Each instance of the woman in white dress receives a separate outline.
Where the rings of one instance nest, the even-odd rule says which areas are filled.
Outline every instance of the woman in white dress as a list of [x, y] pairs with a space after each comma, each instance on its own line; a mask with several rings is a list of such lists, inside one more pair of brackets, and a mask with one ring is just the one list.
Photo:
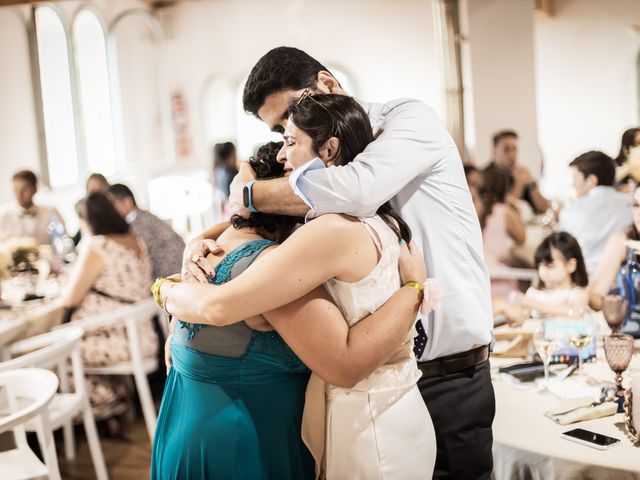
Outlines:
[[[323, 283], [352, 328], [362, 319], [382, 306], [402, 286], [398, 270], [399, 240], [410, 240], [410, 232], [406, 224], [385, 203], [372, 218], [357, 218], [334, 214], [324, 215], [298, 229], [293, 235], [307, 239], [308, 251], [301, 252], [287, 247], [287, 241], [253, 265], [237, 278], [219, 287], [184, 285], [163, 284], [161, 295], [168, 311], [189, 322], [228, 325], [292, 302]], [[420, 376], [412, 350], [413, 336], [411, 331], [405, 341], [383, 365], [353, 385], [339, 387], [324, 384], [318, 377], [312, 377], [307, 391], [303, 435], [319, 466], [329, 480], [350, 479], [391, 479], [406, 480], [431, 478], [436, 456], [435, 432], [427, 410], [415, 383]], [[352, 160], [374, 139], [367, 114], [353, 98], [339, 95], [309, 95], [306, 91], [298, 102], [290, 106], [284, 146], [279, 156], [288, 173], [305, 166], [318, 157], [326, 165], [344, 165]], [[300, 278], [270, 279], [275, 285], [269, 289], [256, 279], [267, 278], [274, 261], [279, 265], [308, 261], [308, 274]], [[311, 357], [303, 346], [290, 342], [286, 331], [277, 324], [271, 323], [298, 355], [315, 372], [314, 363], [320, 359]]]

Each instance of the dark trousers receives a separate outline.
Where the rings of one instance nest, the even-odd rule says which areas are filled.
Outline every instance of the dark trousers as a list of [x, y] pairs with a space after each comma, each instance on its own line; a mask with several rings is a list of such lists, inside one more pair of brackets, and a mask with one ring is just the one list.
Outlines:
[[492, 449], [492, 424], [495, 413], [495, 396], [491, 380], [489, 360], [476, 366], [450, 375], [419, 379], [418, 385], [434, 425], [437, 444], [437, 455], [433, 479], [471, 480], [489, 479], [493, 468]]

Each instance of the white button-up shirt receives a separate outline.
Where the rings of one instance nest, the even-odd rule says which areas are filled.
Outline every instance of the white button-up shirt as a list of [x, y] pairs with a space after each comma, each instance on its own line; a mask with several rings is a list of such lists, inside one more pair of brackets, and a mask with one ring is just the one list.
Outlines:
[[43, 205], [34, 205], [30, 209], [26, 210], [14, 202], [0, 207], [0, 231], [12, 236], [23, 237], [31, 237], [39, 244], [48, 244], [50, 240], [48, 230], [50, 222], [59, 222], [64, 228], [64, 223], [62, 217], [54, 207]]
[[443, 298], [439, 307], [426, 318], [422, 319], [428, 338], [422, 361], [467, 351], [475, 345], [486, 345], [491, 341], [492, 318], [489, 274], [483, 258], [482, 233], [463, 171], [463, 166], [455, 144], [436, 113], [422, 102], [411, 99], [401, 99], [382, 104], [362, 104], [369, 116], [375, 133], [381, 133], [355, 160], [344, 166], [325, 167], [319, 158], [294, 171], [289, 180], [295, 192], [310, 208], [307, 219], [327, 213], [343, 213], [359, 217], [373, 216], [380, 205], [389, 200], [411, 228], [415, 243], [420, 246], [427, 264], [429, 276], [437, 279], [443, 288]]
[[632, 223], [632, 199], [631, 195], [618, 192], [611, 186], [595, 186], [586, 195], [577, 199], [574, 203], [566, 205], [560, 212], [559, 225], [560, 230], [566, 231], [575, 237], [581, 247], [587, 269], [591, 271], [595, 270], [598, 264], [609, 237], [614, 232], [625, 228]]

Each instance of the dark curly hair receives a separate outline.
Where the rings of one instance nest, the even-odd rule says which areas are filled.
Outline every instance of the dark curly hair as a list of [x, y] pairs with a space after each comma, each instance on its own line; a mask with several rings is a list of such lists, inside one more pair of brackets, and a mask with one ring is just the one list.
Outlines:
[[[265, 238], [281, 243], [293, 232], [294, 226], [302, 220], [296, 217], [258, 212], [253, 212], [247, 219], [237, 214], [231, 217], [231, 223], [235, 229], [246, 228], [250, 228], [255, 230], [257, 234]], [[249, 159], [249, 162], [256, 174], [256, 179], [263, 180], [282, 177], [284, 172], [284, 164], [277, 162], [277, 155], [284, 142], [269, 142], [259, 147], [254, 156]]]
[[[333, 163], [339, 167], [348, 164], [374, 140], [374, 136], [369, 118], [364, 110], [353, 97], [333, 94], [319, 94], [291, 102], [288, 110], [291, 121], [301, 130], [311, 137], [313, 151], [317, 154], [326, 141], [332, 137], [338, 138], [340, 142], [339, 150]], [[377, 213], [385, 221], [398, 237], [408, 243], [411, 239], [411, 229], [392, 208], [389, 202], [385, 202], [378, 208]]]
[[296, 91], [306, 88], [315, 88], [319, 71], [330, 72], [325, 66], [303, 51], [296, 48], [282, 46], [273, 49], [266, 53], [253, 67], [245, 84], [243, 95], [243, 106], [245, 111], [258, 117], [258, 111], [263, 105], [267, 97], [272, 94], [288, 90]]

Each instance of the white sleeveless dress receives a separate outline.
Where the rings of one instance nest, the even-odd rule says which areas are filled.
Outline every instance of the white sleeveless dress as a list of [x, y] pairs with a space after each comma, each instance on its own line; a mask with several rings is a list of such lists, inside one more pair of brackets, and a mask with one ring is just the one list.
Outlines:
[[[421, 375], [413, 351], [413, 331], [390, 361], [350, 389], [326, 385], [324, 467], [327, 480], [375, 480], [422, 480], [431, 478], [436, 458], [436, 439], [432, 421], [416, 384]], [[351, 327], [381, 307], [401, 286], [398, 265], [400, 251], [397, 236], [379, 216], [361, 219], [382, 257], [372, 272], [360, 281], [352, 283], [331, 279], [324, 284]]]

